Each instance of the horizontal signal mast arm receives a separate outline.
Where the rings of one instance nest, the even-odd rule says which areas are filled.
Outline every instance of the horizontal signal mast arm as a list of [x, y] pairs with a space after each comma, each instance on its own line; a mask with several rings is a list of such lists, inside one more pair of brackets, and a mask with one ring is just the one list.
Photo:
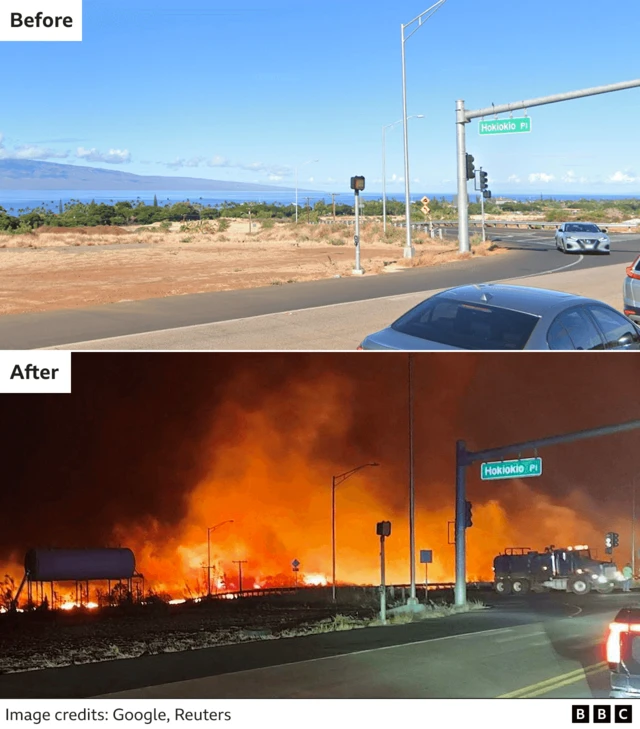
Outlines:
[[577, 441], [585, 439], [626, 432], [640, 427], [640, 419], [629, 422], [574, 432], [562, 435], [553, 436], [511, 445], [475, 452], [465, 451], [461, 454], [464, 466], [475, 462], [496, 459], [529, 449]]
[[640, 79], [608, 85], [572, 92], [571, 92], [506, 104], [498, 106], [493, 106], [482, 109], [465, 111], [464, 117], [466, 122], [468, 122], [475, 118], [479, 118], [518, 110], [580, 98], [634, 88], [640, 87]]

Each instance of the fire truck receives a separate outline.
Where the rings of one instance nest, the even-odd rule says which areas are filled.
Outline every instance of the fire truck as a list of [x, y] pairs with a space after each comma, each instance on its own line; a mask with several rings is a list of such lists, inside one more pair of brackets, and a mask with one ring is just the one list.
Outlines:
[[510, 547], [494, 559], [494, 589], [500, 595], [523, 595], [529, 592], [539, 592], [558, 590], [583, 595], [595, 590], [602, 594], [608, 594], [620, 585], [624, 578], [613, 562], [600, 561], [592, 557], [589, 548], [584, 545], [560, 548], [551, 545], [540, 552], [523, 547]]

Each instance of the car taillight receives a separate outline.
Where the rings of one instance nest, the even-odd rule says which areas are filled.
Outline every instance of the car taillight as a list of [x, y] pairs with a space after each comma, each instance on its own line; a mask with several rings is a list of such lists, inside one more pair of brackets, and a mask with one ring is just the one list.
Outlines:
[[364, 351], [363, 347], [362, 346], [358, 346], [356, 351]]
[[609, 627], [610, 630], [606, 646], [606, 656], [607, 662], [611, 665], [618, 665], [621, 661], [621, 634], [631, 632], [640, 633], [640, 624], [632, 624], [612, 622]]
[[637, 312], [634, 310], [625, 309], [623, 313], [627, 316], [631, 316], [636, 315]]
[[640, 259], [638, 256], [630, 266], [626, 268], [627, 277], [634, 279], [640, 280], [640, 272], [637, 272], [635, 269]]

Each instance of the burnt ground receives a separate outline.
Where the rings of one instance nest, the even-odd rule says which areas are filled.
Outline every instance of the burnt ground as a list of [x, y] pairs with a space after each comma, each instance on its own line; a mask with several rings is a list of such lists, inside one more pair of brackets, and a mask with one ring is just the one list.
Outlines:
[[289, 601], [247, 598], [240, 600], [216, 600], [178, 605], [159, 604], [122, 606], [97, 610], [77, 609], [69, 611], [49, 611], [0, 615], [0, 673], [34, 670], [141, 656], [192, 650], [223, 645], [364, 627], [376, 616], [377, 608], [374, 600], [363, 598], [356, 604], [325, 605], [309, 604], [293, 604]]

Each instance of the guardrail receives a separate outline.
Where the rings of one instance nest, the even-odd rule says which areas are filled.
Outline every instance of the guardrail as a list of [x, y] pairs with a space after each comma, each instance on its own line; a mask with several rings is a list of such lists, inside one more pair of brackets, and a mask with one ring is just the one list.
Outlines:
[[[270, 588], [236, 591], [219, 592], [211, 595], [211, 599], [234, 599], [267, 597], [282, 595], [290, 595], [298, 593], [331, 593], [331, 586], [321, 586], [302, 585], [298, 586]], [[337, 590], [377, 594], [380, 589], [379, 585], [356, 586], [352, 585], [339, 585]], [[453, 590], [456, 585], [452, 582], [439, 582], [433, 583], [429, 582], [427, 586], [429, 591]], [[492, 582], [471, 582], [467, 584], [468, 590], [475, 591], [492, 589]], [[386, 585], [388, 594], [407, 592], [410, 588], [410, 584]], [[425, 583], [417, 583], [416, 587], [417, 593], [424, 593]]]
[[[563, 223], [559, 222], [555, 223], [539, 221], [497, 220], [487, 220], [484, 227], [510, 227], [530, 229], [556, 229]], [[449, 228], [458, 226], [458, 220], [434, 220], [430, 222], [415, 222], [411, 224], [412, 229], [435, 228]], [[607, 229], [637, 229], [639, 224], [611, 223], [605, 223], [601, 225]], [[355, 225], [355, 219], [346, 218], [348, 219], [328, 220], [319, 220], [319, 224], [340, 224], [350, 226]], [[407, 223], [401, 222], [394, 222], [390, 221], [389, 224], [395, 227], [405, 228]], [[468, 224], [472, 227], [481, 227], [481, 221], [470, 220]], [[378, 219], [380, 216], [368, 216], [361, 219], [365, 223], [374, 219]]]

